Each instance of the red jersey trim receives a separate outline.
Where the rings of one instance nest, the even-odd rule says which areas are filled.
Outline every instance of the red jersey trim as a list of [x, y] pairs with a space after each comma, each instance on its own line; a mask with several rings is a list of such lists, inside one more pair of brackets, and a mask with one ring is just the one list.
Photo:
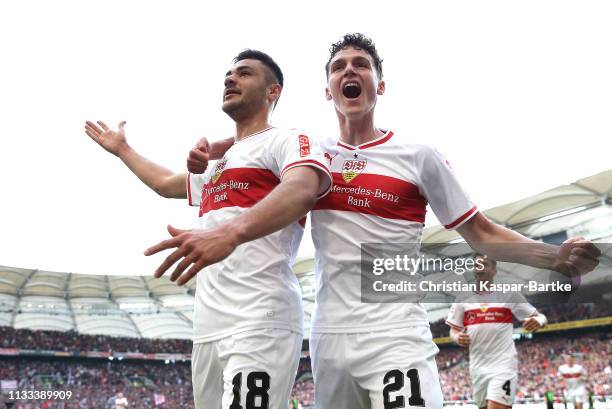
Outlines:
[[462, 330], [465, 328], [462, 326], [460, 326], [448, 320], [446, 320], [445, 323], [451, 327], [458, 330]]
[[193, 206], [192, 201], [191, 193], [190, 180], [190, 173], [187, 173], [186, 184], [187, 184], [187, 188], [188, 202], [189, 206]]
[[306, 159], [304, 160], [296, 161], [289, 164], [285, 166], [281, 172], [281, 178], [282, 178], [285, 172], [294, 167], [299, 166], [308, 166], [308, 165], [321, 168], [323, 170], [330, 176], [330, 180], [332, 176], [330, 171], [326, 165], [318, 161], [310, 159]]
[[361, 149], [365, 149], [373, 147], [384, 143], [388, 141], [393, 135], [393, 131], [389, 131], [377, 139], [357, 146], [353, 146], [340, 141], [337, 142], [337, 145], [349, 150]]
[[468, 221], [472, 216], [476, 214], [477, 210], [477, 206], [474, 206], [464, 214], [451, 223], [444, 226], [445, 228], [450, 230], [459, 227], [464, 223]]
[[327, 195], [331, 189], [333, 181], [333, 177], [328, 167], [320, 162], [312, 159], [303, 160], [294, 162], [289, 164], [284, 167], [281, 173], [281, 179], [287, 171], [293, 168], [300, 166], [310, 166], [322, 170], [328, 177], [328, 183], [325, 189], [321, 190], [317, 195], [317, 200]]

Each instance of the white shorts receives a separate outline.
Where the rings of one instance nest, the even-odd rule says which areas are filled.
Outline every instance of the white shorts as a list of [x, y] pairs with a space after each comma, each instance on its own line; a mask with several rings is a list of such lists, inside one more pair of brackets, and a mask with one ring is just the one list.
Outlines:
[[517, 373], [513, 371], [506, 371], [483, 373], [472, 373], [471, 376], [473, 392], [473, 397], [476, 404], [479, 408], [487, 407], [487, 401], [492, 401], [508, 407], [512, 407], [517, 389]]
[[586, 399], [586, 391], [584, 387], [585, 386], [583, 386], [572, 389], [568, 389], [566, 395], [566, 400], [567, 402], [576, 403], [583, 403]]
[[316, 409], [376, 409], [399, 408], [423, 408], [440, 409], [444, 404], [435, 359], [438, 349], [432, 340], [431, 332], [426, 326], [363, 333], [340, 334], [312, 333], [310, 340], [311, 361], [315, 385]]
[[194, 344], [192, 358], [192, 379], [195, 405], [195, 409], [227, 409], [240, 407], [244, 409], [287, 409], [299, 362], [303, 335], [292, 331], [280, 329], [262, 329], [241, 332], [216, 341]]

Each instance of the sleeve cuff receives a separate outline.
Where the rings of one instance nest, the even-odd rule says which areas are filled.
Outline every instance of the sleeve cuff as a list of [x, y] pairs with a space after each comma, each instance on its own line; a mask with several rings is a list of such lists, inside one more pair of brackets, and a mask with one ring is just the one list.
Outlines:
[[458, 330], [463, 330], [464, 328], [465, 327], [456, 324], [448, 320], [446, 320], [445, 323], [451, 327]]
[[477, 206], [474, 205], [473, 207], [450, 224], [444, 225], [445, 228], [449, 230], [453, 230], [461, 226], [462, 225], [474, 216], [478, 211]]
[[316, 160], [307, 159], [307, 160], [296, 161], [285, 166], [281, 172], [281, 180], [287, 171], [293, 168], [300, 166], [308, 166], [313, 167], [320, 170], [324, 172], [327, 177], [327, 184], [325, 180], [321, 181], [319, 192], [317, 196], [317, 200], [321, 198], [328, 194], [332, 187], [332, 182], [333, 178], [330, 171], [327, 166]]
[[548, 322], [546, 317], [544, 314], [538, 313], [533, 317], [537, 320], [541, 327], [545, 326]]

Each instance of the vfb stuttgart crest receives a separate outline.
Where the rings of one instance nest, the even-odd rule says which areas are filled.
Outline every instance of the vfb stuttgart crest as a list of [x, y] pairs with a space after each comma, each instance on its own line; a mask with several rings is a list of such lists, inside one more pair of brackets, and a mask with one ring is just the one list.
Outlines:
[[222, 158], [222, 159], [218, 161], [211, 177], [211, 180], [213, 184], [217, 182], [223, 172], [225, 166], [227, 162], [227, 158]]
[[345, 182], [349, 183], [357, 177], [365, 168], [367, 164], [367, 160], [345, 160], [342, 169], [342, 176]]

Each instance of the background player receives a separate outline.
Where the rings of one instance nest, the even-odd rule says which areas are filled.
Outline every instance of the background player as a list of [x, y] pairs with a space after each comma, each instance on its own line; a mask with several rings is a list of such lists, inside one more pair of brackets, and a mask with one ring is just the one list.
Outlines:
[[[517, 390], [518, 363], [517, 354], [513, 339], [513, 316], [520, 320], [524, 329], [530, 332], [536, 331], [547, 323], [546, 317], [540, 313], [520, 295], [508, 296], [497, 293], [475, 293], [464, 303], [456, 303], [452, 305], [446, 322], [451, 328], [450, 335], [454, 342], [463, 347], [469, 348], [470, 370], [474, 400], [479, 408], [500, 409], [512, 406]], [[497, 272], [497, 262], [488, 257], [479, 255], [479, 259], [483, 268], [476, 268], [474, 272], [477, 282], [492, 283]], [[499, 302], [504, 298], [506, 302]]]
[[202, 230], [183, 231], [169, 226], [168, 230], [173, 237], [148, 250], [149, 255], [168, 248], [178, 247], [155, 272], [158, 277], [180, 259], [170, 279], [183, 285], [202, 268], [218, 261], [198, 277], [195, 301], [192, 370], [195, 408], [212, 407], [234, 409], [239, 407], [286, 409], [299, 360], [302, 338], [303, 313], [299, 285], [291, 268], [304, 228], [298, 221], [331, 186], [331, 177], [317, 146], [306, 136], [292, 130], [277, 129], [270, 125], [269, 118], [282, 91], [283, 77], [279, 67], [267, 54], [248, 49], [238, 55], [225, 77], [222, 109], [236, 122], [235, 142], [222, 158], [203, 175], [176, 174], [142, 157], [127, 144], [122, 122], [118, 131], [111, 130], [103, 123], [86, 122], [86, 133], [104, 148], [119, 157], [145, 184], [166, 197], [187, 197], [190, 205], [198, 206]]
[[583, 403], [586, 399], [587, 396], [584, 382], [584, 378], [586, 378], [587, 373], [584, 367], [574, 362], [574, 358], [572, 354], [568, 352], [565, 364], [561, 365], [558, 370], [558, 376], [565, 381], [566, 387], [566, 402], [569, 402], [573, 404], [575, 409], [583, 409]]
[[127, 398], [126, 398], [122, 392], [119, 392], [115, 398], [115, 402], [114, 403], [115, 409], [127, 409], [129, 405]]

